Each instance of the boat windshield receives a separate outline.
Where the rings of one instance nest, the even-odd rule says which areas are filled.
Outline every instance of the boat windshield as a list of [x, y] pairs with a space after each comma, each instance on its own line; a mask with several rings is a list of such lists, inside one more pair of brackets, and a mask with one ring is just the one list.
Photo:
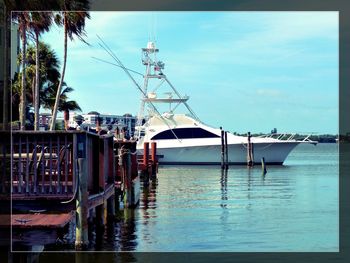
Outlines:
[[170, 130], [166, 130], [159, 133], [152, 137], [151, 140], [175, 139], [184, 139], [205, 138], [215, 138], [220, 137], [220, 136], [198, 127], [194, 128], [177, 128]]

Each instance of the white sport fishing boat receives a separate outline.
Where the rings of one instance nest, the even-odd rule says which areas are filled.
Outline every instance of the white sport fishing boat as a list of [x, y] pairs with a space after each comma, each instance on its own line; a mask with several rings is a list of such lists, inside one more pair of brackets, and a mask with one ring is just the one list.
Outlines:
[[[157, 59], [158, 50], [153, 42], [149, 42], [146, 48], [142, 48], [143, 56], [142, 61], [146, 68], [142, 93], [141, 106], [138, 117], [139, 121], [135, 134], [138, 138], [138, 142], [137, 147], [139, 154], [143, 153], [144, 142], [157, 142], [157, 155], [160, 164], [220, 164], [222, 144], [221, 135], [221, 129], [212, 127], [205, 124], [199, 119], [187, 103], [189, 96], [181, 96], [163, 72], [164, 67], [164, 63]], [[266, 164], [283, 164], [289, 153], [300, 143], [316, 143], [315, 141], [311, 141], [308, 136], [300, 140], [296, 140], [294, 135], [283, 134], [276, 137], [272, 135], [256, 137], [250, 137], [250, 144], [248, 145], [248, 137], [227, 133], [228, 160], [229, 164], [247, 164], [247, 153], [252, 163], [260, 163], [263, 157]], [[165, 92], [166, 96], [158, 97], [159, 89], [163, 84], [170, 88], [170, 92]], [[189, 114], [179, 114], [175, 113], [175, 109], [182, 104], [187, 108]], [[159, 103], [169, 105], [165, 113], [161, 113], [155, 105]], [[145, 106], [149, 107], [149, 116], [145, 119], [144, 114]], [[158, 82], [151, 91], [149, 85], [152, 80]], [[247, 150], [248, 147], [253, 150], [249, 153]], [[141, 120], [146, 120], [142, 125]]]

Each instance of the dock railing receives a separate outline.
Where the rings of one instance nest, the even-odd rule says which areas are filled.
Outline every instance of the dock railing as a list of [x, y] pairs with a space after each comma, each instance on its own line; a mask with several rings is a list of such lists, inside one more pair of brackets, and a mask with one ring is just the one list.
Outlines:
[[113, 149], [113, 136], [106, 135], [101, 136], [83, 131], [55, 131], [51, 132], [13, 131], [11, 138], [11, 146], [3, 150], [2, 154], [5, 159], [11, 163], [11, 178], [4, 176], [2, 181], [2, 186], [10, 186], [12, 198], [30, 197], [61, 198], [66, 198], [75, 194], [77, 185], [77, 176], [80, 169], [77, 160], [80, 158], [86, 158], [86, 162], [87, 182], [89, 195], [97, 194], [106, 190], [106, 186], [114, 184], [115, 169]]
[[76, 165], [74, 161], [76, 158], [76, 146], [74, 142], [77, 132], [44, 132], [22, 131], [12, 131], [10, 152], [6, 153], [11, 162], [11, 189], [12, 197], [46, 195], [44, 196], [56, 195], [67, 196], [73, 193], [75, 186], [75, 173]]

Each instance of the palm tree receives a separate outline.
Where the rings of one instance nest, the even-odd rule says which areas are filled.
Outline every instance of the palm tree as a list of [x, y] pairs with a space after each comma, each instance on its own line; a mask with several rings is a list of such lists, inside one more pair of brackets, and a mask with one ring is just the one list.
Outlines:
[[[60, 64], [56, 54], [47, 43], [39, 42], [39, 76], [40, 80], [39, 87], [39, 103], [38, 107], [43, 104], [46, 97], [47, 87], [51, 87], [58, 84], [60, 77], [60, 71], [59, 73]], [[26, 59], [27, 63], [25, 75], [26, 79], [26, 99], [30, 106], [30, 102], [34, 107], [34, 99], [35, 95], [32, 91], [32, 88], [35, 83], [37, 65], [36, 58], [37, 48], [32, 45], [28, 45], [27, 50]], [[20, 73], [15, 75], [12, 87], [12, 104], [19, 104], [19, 95], [21, 91], [21, 81], [22, 73]], [[20, 54], [18, 58], [18, 64], [22, 64], [22, 54]], [[16, 116], [15, 111], [12, 116]]]
[[68, 127], [69, 116], [70, 111], [81, 111], [81, 109], [79, 105], [78, 105], [76, 101], [72, 100], [68, 101], [62, 101], [59, 107], [58, 111], [63, 111], [64, 113], [64, 118], [65, 128], [67, 131]]
[[[53, 110], [51, 123], [50, 130], [54, 130], [59, 104], [60, 96], [64, 79], [66, 67], [67, 57], [67, 39], [73, 40], [75, 35], [79, 40], [81, 40], [86, 43], [86, 41], [82, 38], [86, 35], [84, 30], [85, 26], [85, 19], [91, 17], [87, 11], [89, 8], [89, 0], [80, 0], [68, 1], [70, 2], [64, 0], [62, 8], [65, 11], [60, 12], [56, 15], [55, 20], [56, 24], [63, 26], [64, 30], [64, 57], [62, 70], [61, 75], [61, 79], [58, 86], [57, 91], [54, 108]], [[76, 12], [72, 11], [66, 11], [69, 10], [81, 10]]]
[[[58, 111], [60, 112], [64, 111], [64, 115], [65, 129], [69, 128], [68, 127], [69, 113], [71, 111], [81, 111], [81, 109], [77, 102], [73, 100], [68, 100], [68, 93], [69, 93], [75, 90], [74, 89], [70, 87], [67, 86], [65, 82], [61, 85], [64, 87], [60, 95], [60, 97], [58, 107]], [[53, 112], [54, 108], [56, 100], [55, 101], [58, 85], [53, 84], [46, 87], [44, 91], [45, 95], [46, 95], [43, 99], [43, 107], [47, 109], [50, 109], [53, 114]]]
[[13, 12], [12, 15], [13, 15], [13, 19], [18, 22], [20, 34], [22, 41], [22, 51], [21, 49], [22, 55], [22, 61], [21, 66], [22, 64], [22, 80], [21, 85], [20, 106], [19, 112], [20, 114], [20, 128], [21, 130], [25, 130], [25, 124], [26, 118], [25, 114], [26, 104], [26, 97], [25, 93], [26, 81], [25, 77], [26, 65], [26, 53], [27, 37], [27, 33], [29, 21], [29, 13], [27, 12]]
[[40, 34], [44, 32], [49, 30], [50, 26], [51, 26], [53, 13], [51, 12], [30, 12], [31, 18], [29, 23], [29, 27], [34, 34], [35, 39], [36, 49], [35, 66], [36, 64], [35, 78], [34, 99], [33, 97], [34, 105], [34, 130], [39, 130], [39, 89], [40, 85], [39, 80], [40, 82], [39, 75], [40, 75], [39, 70], [40, 66], [39, 57], [39, 38]]
[[[56, 53], [46, 44], [39, 41], [39, 61], [40, 65], [39, 70], [40, 75], [39, 96], [39, 108], [41, 106], [53, 112], [58, 85], [61, 78], [59, 70], [60, 65]], [[34, 96], [32, 93], [32, 87], [35, 82], [36, 62], [36, 47], [29, 45], [27, 49], [26, 59], [27, 63], [26, 78], [26, 98], [29, 104], [34, 105]], [[58, 110], [59, 112], [64, 111], [66, 125], [69, 118], [69, 111], [81, 111], [81, 109], [77, 102], [73, 100], [68, 100], [68, 93], [72, 92], [74, 89], [70, 87], [64, 82], [62, 84], [63, 89], [60, 95]], [[21, 89], [21, 78], [22, 72], [16, 75], [13, 84], [13, 102], [17, 103], [19, 102], [18, 95]], [[19, 54], [18, 63], [22, 63], [22, 55]]]
[[[4, 54], [4, 65], [8, 65], [4, 67], [4, 80], [3, 103], [4, 101], [3, 110], [3, 121], [5, 125], [2, 127], [5, 127], [9, 119], [8, 109], [9, 79], [8, 75], [9, 75], [8, 69], [9, 65], [8, 52], [8, 46], [10, 42], [10, 37], [9, 28], [11, 23], [11, 19], [19, 24], [21, 34], [22, 42], [22, 56], [25, 52], [26, 39], [26, 33], [28, 29], [28, 23], [26, 22], [28, 18], [28, 12], [25, 12], [25, 10], [55, 10], [60, 9], [61, 4], [62, 0], [4, 0], [4, 17], [5, 15], [4, 24], [4, 29], [5, 43], [3, 52]], [[21, 122], [22, 128], [24, 128], [25, 120], [25, 115], [24, 110], [26, 105], [26, 101], [22, 101], [18, 111], [23, 111], [20, 115]], [[23, 61], [22, 68], [25, 72], [25, 61]], [[11, 18], [11, 11], [23, 11], [21, 12], [13, 12]], [[26, 83], [22, 83], [24, 88]], [[21, 95], [23, 98], [23, 93]]]

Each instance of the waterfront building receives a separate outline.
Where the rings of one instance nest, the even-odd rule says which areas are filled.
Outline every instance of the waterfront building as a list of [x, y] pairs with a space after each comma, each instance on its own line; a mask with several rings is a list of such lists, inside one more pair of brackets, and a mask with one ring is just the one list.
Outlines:
[[[52, 117], [52, 114], [50, 113], [45, 113], [45, 112], [39, 114], [39, 130], [46, 131], [44, 130], [49, 130]], [[56, 125], [58, 128], [59, 129], [64, 129], [64, 121], [63, 117], [57, 117], [56, 121]]]
[[102, 129], [107, 130], [111, 130], [113, 131], [118, 128], [120, 130], [124, 128], [130, 136], [133, 136], [135, 131], [135, 126], [137, 121], [137, 117], [131, 114], [127, 113], [123, 115], [105, 114], [101, 114], [95, 111], [93, 111], [86, 114], [78, 114], [76, 113], [70, 114], [69, 121], [69, 127], [76, 128], [78, 125], [75, 120], [76, 115], [81, 115], [85, 121], [83, 123], [90, 128], [95, 129], [97, 123], [99, 117], [100, 119], [100, 125]]
[[48, 130], [49, 128], [50, 122], [52, 117], [51, 113], [40, 113], [39, 116], [39, 130]]

